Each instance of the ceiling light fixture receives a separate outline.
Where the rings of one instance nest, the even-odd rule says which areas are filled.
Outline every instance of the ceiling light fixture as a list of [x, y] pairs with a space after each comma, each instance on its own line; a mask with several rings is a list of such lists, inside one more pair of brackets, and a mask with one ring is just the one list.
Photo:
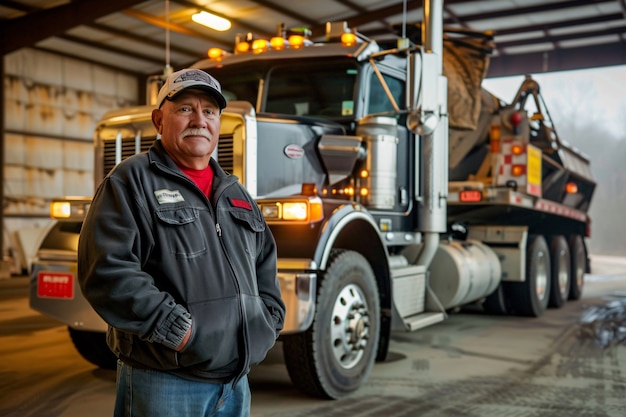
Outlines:
[[192, 15], [192, 20], [197, 23], [218, 31], [225, 31], [231, 28], [231, 22], [226, 19], [210, 13], [205, 11], [200, 12]]

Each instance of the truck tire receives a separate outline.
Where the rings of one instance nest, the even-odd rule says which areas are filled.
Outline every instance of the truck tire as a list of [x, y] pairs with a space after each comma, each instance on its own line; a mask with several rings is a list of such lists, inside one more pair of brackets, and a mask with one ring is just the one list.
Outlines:
[[116, 369], [117, 363], [117, 358], [109, 348], [106, 342], [106, 334], [102, 332], [83, 331], [68, 327], [71, 339], [76, 349], [83, 358], [89, 362], [103, 369]]
[[323, 398], [338, 399], [356, 391], [366, 380], [373, 367], [377, 353], [380, 325], [380, 305], [378, 289], [373, 271], [366, 259], [356, 252], [344, 250], [333, 250], [327, 269], [322, 278], [318, 290], [315, 315], [312, 325], [306, 332], [285, 336], [283, 340], [284, 358], [289, 375], [296, 388], [309, 395]]
[[525, 316], [538, 317], [544, 313], [548, 305], [550, 289], [550, 253], [545, 238], [540, 235], [530, 235], [528, 239], [526, 259], [526, 276], [524, 282], [507, 282], [506, 289], [507, 297], [510, 301], [512, 313]]
[[568, 298], [571, 300], [577, 300], [581, 298], [584, 284], [584, 277], [586, 270], [586, 265], [587, 261], [586, 252], [582, 236], [578, 235], [573, 235], [568, 240], [571, 262], [571, 270], [572, 278]]
[[549, 302], [550, 307], [560, 308], [564, 305], [568, 298], [572, 279], [571, 268], [571, 262], [569, 248], [568, 244], [564, 236], [553, 236], [550, 243], [551, 277], [551, 284]]

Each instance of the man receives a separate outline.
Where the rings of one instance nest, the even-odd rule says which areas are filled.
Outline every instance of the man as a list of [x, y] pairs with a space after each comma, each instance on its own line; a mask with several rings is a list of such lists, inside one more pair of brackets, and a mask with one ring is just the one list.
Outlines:
[[274, 343], [283, 325], [285, 310], [277, 280], [275, 242], [254, 200], [238, 182], [236, 177], [225, 173], [211, 155], [218, 144], [221, 112], [227, 106], [219, 83], [205, 71], [186, 69], [171, 74], [159, 92], [158, 106], [152, 113], [153, 124], [161, 136], [146, 153], [133, 156], [119, 164], [103, 181], [96, 193], [84, 223], [79, 241], [78, 274], [82, 292], [93, 307], [109, 325], [108, 345], [118, 357], [116, 416], [151, 417], [178, 416], [249, 416], [250, 396], [247, 374], [251, 366], [261, 361]]

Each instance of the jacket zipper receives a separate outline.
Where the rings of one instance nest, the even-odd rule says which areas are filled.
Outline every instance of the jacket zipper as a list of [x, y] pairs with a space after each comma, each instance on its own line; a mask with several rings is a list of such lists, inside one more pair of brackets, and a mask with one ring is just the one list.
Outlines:
[[[232, 272], [235, 285], [240, 298], [239, 306], [242, 323], [242, 329], [244, 344], [244, 350], [243, 363], [239, 373], [233, 380], [233, 387], [238, 383], [245, 374], [244, 373], [245, 369], [249, 366], [249, 341], [246, 320], [246, 313], [241, 296], [241, 289], [237, 274], [223, 240], [222, 237], [222, 229], [219, 222], [217, 209], [215, 211], [215, 225], [216, 229], [224, 255]], [[218, 203], [226, 189], [235, 184], [233, 183], [226, 186], [215, 199], [217, 208]]]

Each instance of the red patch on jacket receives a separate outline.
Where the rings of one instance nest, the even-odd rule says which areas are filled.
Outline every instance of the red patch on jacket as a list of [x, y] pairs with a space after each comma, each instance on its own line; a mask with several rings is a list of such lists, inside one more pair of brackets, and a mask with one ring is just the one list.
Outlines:
[[243, 208], [248, 210], [252, 210], [251, 204], [248, 201], [244, 200], [235, 199], [231, 199], [231, 203], [234, 207]]

